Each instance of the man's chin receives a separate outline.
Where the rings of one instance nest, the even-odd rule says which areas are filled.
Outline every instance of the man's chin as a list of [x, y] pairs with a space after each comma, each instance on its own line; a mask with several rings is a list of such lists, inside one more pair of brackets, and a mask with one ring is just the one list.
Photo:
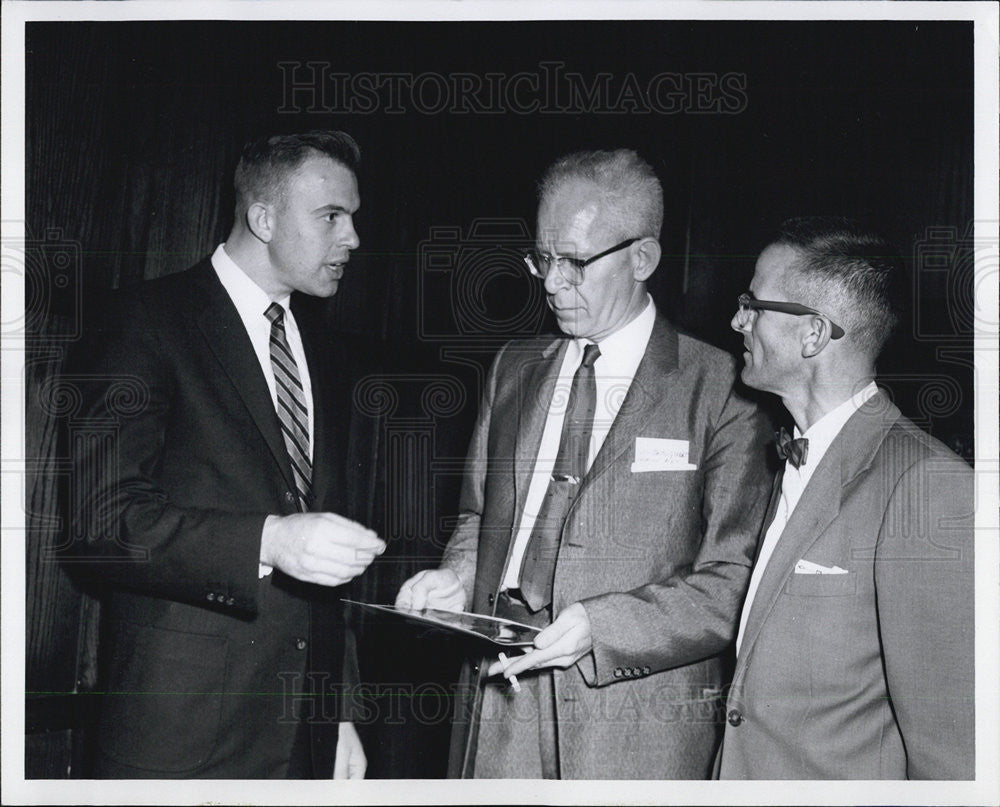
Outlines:
[[309, 294], [316, 297], [327, 298], [333, 297], [338, 292], [340, 280], [329, 280], [318, 286], [314, 289], [307, 292]]
[[740, 376], [743, 383], [752, 388], [760, 388], [754, 382], [754, 374], [750, 364], [745, 364], [740, 373]]
[[574, 338], [580, 336], [583, 329], [581, 321], [578, 317], [573, 316], [571, 312], [567, 312], [561, 315], [559, 312], [554, 312], [559, 329], [565, 334]]

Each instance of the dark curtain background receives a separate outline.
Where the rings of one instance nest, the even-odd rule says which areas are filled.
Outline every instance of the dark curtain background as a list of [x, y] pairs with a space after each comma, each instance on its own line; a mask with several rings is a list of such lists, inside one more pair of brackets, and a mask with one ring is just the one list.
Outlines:
[[[663, 262], [649, 286], [658, 306], [684, 328], [736, 353], [739, 342], [727, 325], [768, 231], [790, 214], [848, 214], [868, 220], [895, 239], [913, 271], [912, 314], [885, 355], [880, 376], [906, 414], [972, 459], [972, 24], [922, 22], [637, 22], [383, 23], [269, 22], [29, 23], [26, 36], [28, 439], [27, 697], [26, 776], [59, 777], [86, 774], [88, 698], [96, 683], [98, 602], [70, 565], [55, 563], [63, 525], [58, 491], [69, 464], [56, 450], [56, 425], [74, 416], [59, 380], [65, 352], [112, 288], [187, 268], [226, 237], [231, 221], [231, 175], [242, 141], [257, 132], [344, 128], [362, 144], [360, 246], [327, 313], [331, 331], [360, 335], [372, 348], [372, 374], [358, 390], [357, 442], [370, 458], [370, 475], [356, 482], [373, 526], [389, 540], [389, 551], [354, 586], [355, 597], [391, 602], [400, 583], [416, 570], [436, 564], [453, 522], [464, 454], [484, 369], [498, 346], [511, 337], [552, 328], [539, 292], [516, 255], [533, 233], [535, 180], [554, 157], [579, 148], [634, 147], [658, 169], [667, 195]], [[371, 718], [363, 727], [373, 777], [436, 777], [444, 774], [452, 685], [463, 648], [356, 615], [363, 678], [370, 686]], [[399, 94], [349, 92], [328, 73], [399, 84]], [[672, 96], [652, 110], [641, 95], [663, 73]], [[480, 91], [462, 101], [455, 88], [458, 74], [479, 77]], [[508, 96], [487, 96], [491, 80]]]

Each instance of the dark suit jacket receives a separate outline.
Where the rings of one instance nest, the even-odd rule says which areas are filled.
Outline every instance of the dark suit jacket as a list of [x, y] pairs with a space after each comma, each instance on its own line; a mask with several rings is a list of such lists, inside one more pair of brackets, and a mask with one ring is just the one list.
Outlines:
[[[259, 580], [258, 563], [262, 526], [267, 515], [296, 513], [295, 485], [271, 397], [245, 328], [208, 259], [188, 271], [140, 284], [118, 294], [105, 321], [81, 358], [82, 416], [74, 441], [74, 530], [89, 556], [88, 567], [107, 584], [103, 641], [104, 695], [99, 727], [100, 775], [116, 777], [281, 777], [298, 774], [310, 749], [317, 776], [330, 775], [337, 736], [337, 686], [343, 681], [345, 629], [335, 590], [302, 584], [278, 572]], [[312, 509], [351, 514], [344, 494], [346, 427], [350, 398], [350, 368], [337, 344], [317, 332], [307, 317], [297, 316], [312, 380], [315, 441]], [[310, 735], [296, 736], [300, 709], [319, 708], [293, 696], [304, 691], [309, 673], [327, 692]]]
[[[792, 514], [769, 561], [750, 610], [727, 707], [729, 711], [718, 771], [722, 778], [787, 779], [968, 779], [974, 776], [973, 472], [958, 456], [914, 426], [881, 392], [851, 417], [820, 462]], [[848, 570], [846, 574], [805, 575], [792, 572], [799, 559]]]
[[[569, 669], [554, 671], [561, 775], [565, 778], [707, 778], [718, 739], [718, 698], [723, 676], [720, 655], [732, 640], [771, 483], [764, 446], [771, 432], [759, 410], [733, 389], [737, 371], [732, 356], [678, 332], [663, 318], [657, 318], [647, 349], [615, 421], [566, 518], [554, 577], [554, 613], [582, 600], [592, 625], [594, 650]], [[460, 522], [446, 549], [443, 565], [455, 571], [467, 588], [473, 611], [493, 613], [504, 567], [520, 520], [566, 340], [548, 337], [508, 345], [493, 363], [470, 448], [460, 504]], [[637, 436], [689, 441], [689, 461], [696, 469], [632, 472]], [[466, 737], [468, 707], [460, 708], [452, 773], [469, 775], [475, 754], [476, 706], [472, 705], [471, 733]], [[484, 689], [490, 715], [504, 714], [503, 697], [496, 686]], [[480, 753], [509, 753], [510, 749], [479, 748]]]

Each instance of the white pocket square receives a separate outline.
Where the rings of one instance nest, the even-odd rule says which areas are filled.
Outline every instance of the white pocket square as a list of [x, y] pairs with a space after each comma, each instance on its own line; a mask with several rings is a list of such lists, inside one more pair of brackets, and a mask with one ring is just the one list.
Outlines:
[[689, 441], [661, 438], [637, 437], [635, 445], [635, 460], [630, 467], [633, 473], [661, 471], [680, 471], [695, 470], [697, 466], [688, 462]]
[[795, 574], [849, 574], [848, 570], [841, 568], [838, 566], [827, 567], [801, 558], [796, 564], [794, 571]]

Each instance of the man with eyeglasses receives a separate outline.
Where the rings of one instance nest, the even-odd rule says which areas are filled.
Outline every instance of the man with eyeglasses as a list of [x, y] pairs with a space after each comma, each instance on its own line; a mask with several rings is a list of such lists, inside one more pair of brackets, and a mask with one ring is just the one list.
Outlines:
[[969, 779], [974, 777], [973, 471], [959, 457], [906, 419], [874, 382], [875, 363], [898, 318], [897, 292], [903, 263], [884, 239], [845, 219], [806, 218], [787, 221], [758, 259], [750, 293], [742, 295], [731, 326], [742, 335], [746, 349], [742, 378], [750, 386], [779, 395], [795, 422], [794, 437], [781, 430], [778, 451], [783, 460], [739, 625], [736, 667], [727, 705], [727, 722], [718, 768], [721, 779]]
[[645, 284], [659, 263], [663, 201], [661, 184], [649, 165], [629, 150], [577, 153], [551, 165], [540, 185], [536, 249], [525, 257], [527, 267], [541, 282], [564, 338], [543, 337], [509, 344], [500, 352], [489, 374], [468, 458], [458, 526], [446, 549], [441, 568], [420, 572], [404, 584], [396, 601], [400, 606], [465, 609], [542, 627], [531, 651], [502, 662], [494, 655], [465, 671], [472, 696], [459, 705], [453, 742], [452, 774], [488, 778], [708, 778], [720, 732], [720, 690], [724, 680], [722, 654], [732, 640], [770, 485], [765, 453], [770, 431], [758, 410], [735, 390], [736, 368], [732, 356], [678, 332], [657, 313]]

